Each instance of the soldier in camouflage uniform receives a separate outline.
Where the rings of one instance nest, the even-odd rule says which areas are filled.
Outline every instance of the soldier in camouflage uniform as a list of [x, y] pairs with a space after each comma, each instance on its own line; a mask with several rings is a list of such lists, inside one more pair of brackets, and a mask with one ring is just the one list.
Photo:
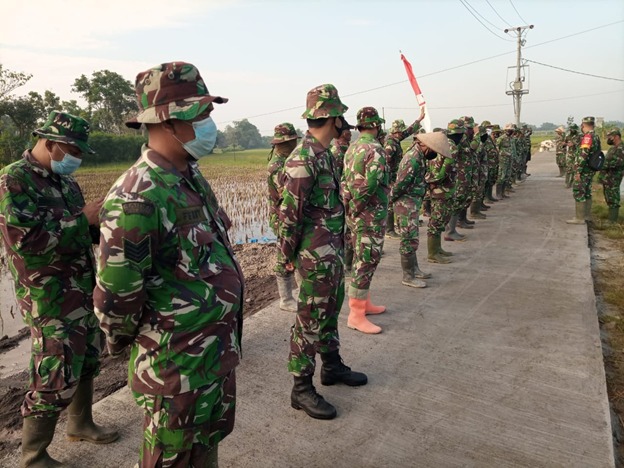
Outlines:
[[495, 124], [490, 126], [487, 132], [489, 134], [485, 144], [487, 155], [487, 180], [485, 192], [487, 199], [491, 202], [496, 202], [500, 200], [494, 197], [493, 192], [496, 182], [498, 174], [498, 163], [499, 157], [498, 150], [496, 146], [496, 139], [500, 134], [500, 126]]
[[511, 185], [512, 165], [514, 154], [513, 135], [515, 131], [515, 124], [506, 124], [501, 135], [498, 139], [496, 143], [499, 154], [499, 171], [497, 183], [497, 198], [508, 198], [507, 192], [511, 191]]
[[210, 116], [216, 103], [223, 104], [227, 99], [210, 94], [196, 67], [183, 61], [159, 65], [138, 74], [135, 82], [139, 114], [125, 124], [132, 128], [147, 127], [148, 139], [138, 160], [114, 183], [105, 200], [100, 216], [101, 241], [94, 298], [95, 310], [106, 336], [109, 353], [117, 355], [130, 345], [129, 384], [136, 402], [144, 411], [143, 439], [139, 463], [141, 467], [172, 466], [217, 466], [217, 445], [233, 430], [235, 410], [235, 367], [239, 364], [242, 332], [243, 276], [227, 234], [230, 222], [198, 167], [197, 160], [211, 152], [216, 140], [216, 126]]
[[471, 216], [476, 219], [483, 219], [487, 217], [481, 210], [488, 210], [490, 207], [484, 204], [488, 171], [488, 158], [487, 143], [489, 139], [487, 131], [491, 124], [489, 121], [485, 121], [480, 125], [475, 127], [475, 134], [473, 138], [473, 146], [475, 148], [477, 170], [473, 173], [475, 174], [473, 184], [474, 189], [472, 202], [470, 208]]
[[608, 217], [609, 221], [613, 223], [617, 222], [619, 214], [620, 202], [620, 187], [624, 174], [624, 145], [621, 138], [621, 131], [616, 128], [611, 130], [607, 134], [607, 143], [611, 146], [608, 151], [605, 157], [605, 161], [600, 173], [599, 179], [603, 186], [604, 196], [609, 209]]
[[377, 139], [378, 131], [384, 122], [380, 117], [376, 109], [372, 107], [364, 107], [358, 111], [356, 128], [361, 132], [358, 140], [351, 144], [345, 156], [345, 165], [342, 182], [342, 188], [347, 224], [353, 233], [354, 259], [353, 273], [348, 291], [350, 312], [347, 323], [349, 327], [365, 333], [374, 334], [381, 332], [381, 328], [371, 323], [366, 317], [366, 313], [377, 314], [385, 312], [385, 307], [372, 305], [370, 298], [370, 286], [373, 275], [380, 260], [383, 247], [387, 216], [389, 185], [389, 171], [386, 162], [386, 153]]
[[559, 175], [556, 177], [562, 177], [565, 175], [566, 167], [566, 155], [565, 128], [561, 126], [555, 130], [556, 134], [555, 145], [556, 159], [556, 163], [559, 169]]
[[456, 163], [458, 188], [456, 191], [456, 211], [458, 215], [458, 219], [457, 226], [466, 229], [472, 229], [475, 222], [467, 218], [467, 213], [472, 201], [475, 191], [475, 182], [478, 182], [478, 165], [477, 150], [479, 146], [479, 141], [475, 137], [475, 122], [473, 117], [467, 116], [459, 118], [464, 122], [465, 132], [465, 136], [458, 145], [459, 153]]
[[94, 264], [92, 244], [99, 242], [98, 215], [102, 200], [86, 204], [79, 186], [71, 175], [80, 164], [82, 155], [94, 152], [88, 145], [89, 125], [84, 119], [69, 114], [53, 111], [43, 126], [32, 133], [39, 138], [35, 147], [24, 152], [22, 159], [7, 166], [0, 173], [0, 230], [8, 258], [8, 264], [14, 279], [19, 311], [30, 330], [32, 342], [29, 389], [21, 408], [23, 419], [21, 466], [61, 466], [47, 454], [60, 412], [68, 407], [67, 435], [69, 440], [86, 440], [96, 443], [110, 443], [118, 438], [118, 433], [95, 425], [91, 416], [94, 377], [99, 374], [99, 358], [103, 344], [103, 336], [93, 310]]
[[592, 200], [592, 182], [595, 171], [588, 166], [588, 156], [601, 149], [601, 143], [599, 137], [594, 132], [594, 127], [595, 121], [594, 117], [584, 117], [582, 121], [581, 129], [583, 133], [578, 154], [575, 163], [575, 172], [573, 184], [573, 194], [575, 201], [575, 218], [565, 221], [569, 224], [583, 224], [590, 219]]
[[280, 242], [282, 253], [292, 268], [297, 268], [302, 278], [299, 294], [297, 316], [291, 331], [288, 371], [295, 377], [291, 397], [291, 406], [296, 409], [303, 409], [311, 418], [330, 419], [336, 417], [336, 409], [319, 395], [312, 383], [316, 353], [320, 353], [323, 364], [321, 371], [321, 384], [326, 385], [341, 383], [352, 386], [367, 384], [367, 375], [353, 371], [343, 363], [339, 353], [338, 316], [344, 299], [343, 254], [344, 228], [344, 210], [340, 195], [339, 171], [328, 149], [332, 139], [338, 138], [349, 126], [343, 116], [348, 107], [340, 101], [337, 89], [332, 84], [324, 84], [309, 90], [306, 101], [307, 107], [302, 117], [307, 120], [308, 130], [285, 164], [283, 199], [279, 212]]
[[574, 178], [576, 160], [580, 150], [581, 136], [579, 132], [579, 128], [577, 124], [572, 123], [569, 127], [568, 134], [566, 138], [566, 188], [571, 188]]
[[[270, 209], [269, 223], [276, 237], [279, 235], [278, 218], [278, 211], [281, 201], [283, 187], [282, 182], [282, 174], [285, 161], [297, 144], [298, 136], [294, 126], [290, 123], [283, 123], [276, 126], [274, 130], [274, 136], [271, 142], [273, 146], [267, 170], [268, 176], [269, 209]], [[280, 250], [278, 240], [276, 264], [274, 270], [280, 298], [279, 308], [295, 313], [297, 309], [297, 303], [291, 293], [295, 287], [294, 272], [286, 270], [285, 266], [286, 262]]]
[[[408, 127], [407, 127], [402, 119], [398, 119], [394, 121], [385, 140], [381, 141], [386, 153], [386, 159], [389, 170], [389, 185], [391, 187], [396, 179], [399, 165], [403, 155], [403, 150], [400, 142], [416, 132], [420, 129], [420, 123], [425, 115], [423, 106], [419, 118]], [[388, 208], [388, 216], [386, 236], [390, 238], [397, 238], [399, 237], [395, 230], [394, 222], [395, 223], [393, 207], [390, 201]]]
[[454, 120], [448, 123], [446, 136], [449, 147], [448, 157], [440, 153], [432, 160], [428, 162], [428, 169], [425, 175], [425, 181], [428, 185], [431, 199], [431, 213], [428, 225], [427, 235], [428, 247], [428, 262], [446, 264], [452, 262], [447, 258], [453, 254], [441, 248], [441, 236], [446, 224], [456, 224], [457, 218], [453, 213], [456, 182], [455, 160], [457, 157], [458, 149], [457, 145], [464, 136], [465, 130], [463, 120]]
[[419, 246], [419, 214], [426, 189], [425, 175], [428, 161], [435, 159], [439, 154], [446, 158], [451, 155], [447, 138], [442, 132], [436, 133], [417, 133], [413, 143], [405, 153], [399, 167], [397, 178], [391, 192], [391, 199], [395, 205], [396, 226], [401, 238], [399, 249], [403, 274], [402, 284], [411, 287], [419, 288], [426, 287], [426, 283], [420, 279], [429, 279], [432, 275], [422, 272], [419, 268], [416, 253]]
[[522, 168], [522, 173], [520, 174], [526, 178], [531, 175], [527, 171], [528, 164], [531, 160], [531, 136], [533, 131], [527, 124], [523, 125], [524, 141], [524, 148], [525, 152], [524, 157], [524, 164]]
[[[347, 150], [350, 144], [352, 135], [351, 130], [353, 128], [350, 124], [348, 129], [343, 131], [338, 138], [334, 139], [330, 149], [332, 156], [334, 159], [334, 167], [338, 170], [339, 176], [339, 180], [341, 180], [344, 167], [344, 158]], [[345, 224], [344, 251], [344, 266], [345, 274], [351, 274], [353, 259], [353, 238], [350, 228]]]

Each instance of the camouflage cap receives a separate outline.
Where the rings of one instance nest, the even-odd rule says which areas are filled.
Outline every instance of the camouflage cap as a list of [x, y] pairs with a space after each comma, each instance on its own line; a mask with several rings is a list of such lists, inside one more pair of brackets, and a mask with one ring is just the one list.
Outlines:
[[612, 128], [607, 132], [607, 136], [621, 136], [621, 133], [619, 129], [617, 128]]
[[573, 123], [569, 125], [569, 130], [573, 132], [577, 132], [579, 130], [579, 126], [577, 124]]
[[171, 119], [186, 120], [192, 120], [213, 108], [213, 102], [220, 104], [225, 103], [229, 99], [218, 96], [211, 96], [198, 70], [194, 65], [184, 62], [172, 62], [159, 65], [138, 74], [135, 83], [135, 89], [140, 112], [136, 117], [126, 122], [127, 127], [139, 128], [142, 123], [160, 123]]
[[299, 138], [296, 131], [294, 127], [291, 123], [285, 122], [277, 125], [274, 130], [274, 136], [270, 143], [273, 145], [281, 143]]
[[84, 119], [71, 114], [58, 111], [52, 111], [43, 126], [33, 131], [33, 136], [38, 136], [52, 141], [64, 143], [78, 147], [84, 155], [87, 153], [92, 154], [96, 152], [87, 144], [90, 128], [89, 123]]
[[396, 133], [400, 133], [406, 130], [406, 125], [402, 119], [398, 119], [394, 121], [393, 121], [392, 125], [389, 131], [390, 134]]
[[509, 123], [505, 125], [504, 129], [505, 131], [510, 130], [516, 131], [517, 129], [517, 128], [516, 124], [512, 123]]
[[465, 128], [474, 128], [475, 126], [475, 121], [473, 117], [469, 116], [465, 116], [460, 118], [464, 121]]
[[495, 132], [500, 132], [501, 130], [501, 128], [499, 124], [493, 124], [492, 127], [492, 131]]
[[491, 128], [492, 126], [491, 122], [487, 120], [485, 120], [478, 126], [481, 128]]
[[386, 121], [380, 117], [378, 111], [373, 107], [364, 107], [357, 112], [357, 126], [364, 129], [369, 129], [379, 127]]
[[565, 133], [565, 128], [563, 126], [559, 126], [559, 127], [555, 129], [555, 132], [560, 133]]
[[447, 126], [447, 135], [460, 134], [464, 134], [465, 132], [465, 128], [464, 121], [460, 119], [455, 119], [451, 121], [450, 121]]
[[587, 116], [582, 119], [582, 123], [585, 124], [595, 125], [595, 118], [592, 116]]
[[445, 129], [444, 129], [440, 127], [436, 127], [431, 131], [436, 132], [445, 132]]
[[306, 104], [306, 109], [302, 116], [305, 119], [316, 119], [332, 117], [340, 117], [347, 111], [348, 107], [342, 103], [339, 97], [338, 92], [335, 86], [331, 84], [323, 84], [312, 89], [307, 93]]
[[440, 132], [433, 132], [431, 133], [417, 134], [415, 138], [422, 143], [437, 153], [449, 159], [451, 156], [450, 146], [448, 142], [448, 138], [444, 134]]

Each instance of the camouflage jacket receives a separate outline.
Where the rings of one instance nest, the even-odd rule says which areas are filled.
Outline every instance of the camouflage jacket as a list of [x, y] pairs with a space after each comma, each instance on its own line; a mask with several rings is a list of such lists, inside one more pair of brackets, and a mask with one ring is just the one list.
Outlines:
[[344, 158], [347, 150], [350, 144], [341, 144], [334, 140], [330, 148], [331, 153], [333, 158], [333, 164], [339, 175], [338, 179], [341, 180], [344, 166]]
[[91, 232], [86, 216], [81, 213], [85, 203], [80, 189], [73, 176], [59, 176], [42, 167], [28, 149], [22, 159], [11, 164], [0, 171], [0, 230], [8, 256], [8, 263], [15, 282], [15, 291], [20, 311], [27, 325], [31, 326], [38, 317], [74, 320], [93, 312], [92, 295], [94, 284], [94, 262], [92, 249], [93, 237], [97, 238], [100, 234]]
[[339, 174], [330, 151], [307, 131], [301, 141], [286, 161], [284, 169], [284, 187], [279, 212], [280, 234], [280, 248], [287, 262], [295, 262], [301, 251], [306, 250], [313, 252], [320, 247], [331, 246], [335, 250], [343, 251], [344, 210], [339, 193]]
[[555, 149], [556, 155], [560, 155], [565, 153], [566, 151], [566, 139], [564, 135], [561, 135], [556, 137], [555, 144]]
[[484, 144], [485, 150], [487, 154], [487, 164], [490, 169], [496, 168], [498, 164], [499, 155], [498, 154], [498, 150], [494, 141], [492, 137], [489, 136]]
[[474, 172], [477, 161], [476, 151], [473, 148], [475, 145], [474, 141], [470, 141], [466, 137], [459, 142], [457, 157], [455, 160], [456, 176], [456, 195], [466, 190], [466, 188], [471, 186]]
[[219, 205], [211, 188], [194, 163], [189, 165], [188, 173], [185, 177], [158, 153], [144, 146], [141, 157], [115, 183], [108, 193], [100, 214], [101, 228], [100, 254], [94, 300], [96, 314], [106, 335], [109, 349], [116, 354], [128, 345], [132, 345], [129, 374], [129, 386], [136, 392], [154, 395], [176, 395], [196, 389], [226, 375], [239, 363], [242, 315], [243, 276], [228, 239], [229, 219]]
[[624, 143], [620, 142], [620, 144], [616, 145], [612, 145], [608, 150], [605, 156], [605, 159], [602, 171], [624, 171]]
[[594, 131], [589, 131], [591, 132], [584, 133], [581, 139], [580, 144], [580, 149], [577, 155], [577, 165], [579, 169], [586, 170], [591, 170], [588, 165], [587, 160], [589, 155], [594, 153], [596, 151], [601, 149], [601, 144], [599, 136], [594, 133]]
[[390, 199], [394, 202], [399, 199], [410, 199], [420, 203], [426, 192], [425, 174], [426, 170], [425, 158], [422, 151], [415, 141], [405, 153], [400, 163], [396, 181], [392, 188]]
[[578, 134], [570, 134], [570, 133], [566, 136], [567, 154], [567, 160], [572, 162], [576, 162], [577, 155], [580, 149], [581, 135], [577, 133]]
[[384, 143], [384, 150], [386, 154], [386, 161], [390, 176], [390, 184], [394, 183], [396, 179], [399, 164], [403, 156], [403, 150], [401, 145], [401, 141], [418, 131], [420, 128], [420, 123], [416, 121], [397, 136], [396, 134], [388, 134]]
[[283, 169], [287, 156], [288, 155], [281, 155], [275, 150], [267, 166], [268, 201], [269, 205], [269, 224], [275, 235], [278, 236], [278, 213], [282, 198], [283, 184], [282, 180], [283, 176]]
[[345, 156], [345, 166], [342, 181], [342, 186], [347, 222], [352, 229], [364, 229], [383, 234], [386, 224], [388, 204], [389, 182], [389, 175], [386, 163], [386, 154], [381, 145], [373, 135], [362, 133], [358, 139], [351, 144]]
[[431, 198], [438, 199], [452, 199], [454, 195], [456, 178], [455, 162], [458, 152], [458, 147], [452, 140], [448, 139], [451, 158], [447, 158], [439, 154], [432, 160], [428, 161], [428, 169], [425, 175], [425, 180], [428, 185]]
[[499, 160], [509, 160], [512, 156], [512, 137], [508, 136], [507, 134], [503, 133], [497, 140], [496, 145], [498, 149], [499, 153]]

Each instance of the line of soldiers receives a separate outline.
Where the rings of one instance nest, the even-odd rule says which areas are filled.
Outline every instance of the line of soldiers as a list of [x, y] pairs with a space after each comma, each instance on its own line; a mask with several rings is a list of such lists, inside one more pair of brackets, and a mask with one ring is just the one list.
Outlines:
[[[567, 221], [568, 224], [583, 224], [591, 218], [592, 196], [591, 184], [596, 171], [589, 166], [588, 159], [591, 154], [601, 150], [601, 144], [599, 136], [595, 132], [595, 119], [591, 116], [582, 118], [581, 129], [575, 123], [569, 124], [568, 131], [562, 126], [556, 129], [555, 149], [556, 153], [556, 163], [559, 169], [559, 177], [565, 177], [565, 188], [572, 188], [575, 205], [575, 217]], [[620, 204], [620, 187], [624, 174], [624, 150], [619, 129], [615, 128], [607, 131], [607, 143], [610, 147], [605, 156], [604, 164], [598, 172], [598, 180], [603, 186], [604, 197], [608, 207], [608, 221], [614, 224], [618, 220]]]
[[[515, 185], [526, 179], [526, 163], [530, 158], [530, 130], [509, 124], [503, 129], [486, 121], [477, 126], [472, 117], [466, 116], [451, 121], [446, 128], [427, 133], [419, 127], [424, 113], [409, 128], [401, 121], [395, 121], [387, 135], [382, 128], [385, 122], [374, 107], [364, 107], [358, 111], [355, 126], [350, 125], [343, 116], [347, 109], [333, 84], [323, 84], [308, 91], [304, 115], [309, 128], [299, 143], [293, 124], [286, 122], [275, 127], [268, 177], [271, 225], [278, 239], [276, 273], [281, 309], [297, 312], [291, 334], [288, 369], [295, 379], [290, 404], [316, 419], [333, 419], [337, 410], [319, 394], [313, 384], [316, 353], [322, 358], [321, 384], [342, 383], [350, 387], [367, 384], [367, 376], [345, 365], [339, 352], [338, 315], [345, 297], [345, 274], [350, 275], [347, 293], [349, 300], [348, 327], [366, 334], [376, 334], [383, 331], [367, 317], [385, 313], [387, 307], [372, 303], [370, 289], [375, 270], [381, 259], [386, 235], [398, 238], [403, 276], [402, 285], [421, 289], [431, 275], [420, 270], [416, 256], [419, 245], [419, 217], [425, 198], [428, 206], [428, 260], [432, 263], [449, 263], [452, 253], [442, 250], [441, 237], [450, 242], [467, 240], [457, 230], [457, 226], [472, 230], [474, 222], [467, 216], [485, 220], [485, 199], [495, 202], [494, 187], [499, 198], [507, 198]], [[400, 142], [412, 135], [413, 140], [404, 153]], [[359, 132], [358, 138], [351, 143], [351, 131], [355, 127]], [[299, 283], [298, 298], [293, 297], [296, 275]]]

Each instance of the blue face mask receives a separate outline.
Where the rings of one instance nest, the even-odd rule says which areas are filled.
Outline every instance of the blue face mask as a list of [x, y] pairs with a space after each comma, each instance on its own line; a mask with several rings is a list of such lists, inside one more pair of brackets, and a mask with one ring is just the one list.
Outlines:
[[[78, 169], [81, 164], [82, 160], [68, 153], [64, 153], [63, 159], [61, 161], [57, 161], [51, 158], [51, 169], [53, 173], [60, 175], [69, 175], [73, 173]], [[59, 145], [59, 149], [61, 149]]]
[[208, 117], [200, 121], [192, 122], [192, 124], [195, 134], [195, 138], [186, 143], [181, 144], [185, 150], [196, 160], [211, 153], [216, 143], [217, 135], [217, 128], [215, 123], [211, 117]]

